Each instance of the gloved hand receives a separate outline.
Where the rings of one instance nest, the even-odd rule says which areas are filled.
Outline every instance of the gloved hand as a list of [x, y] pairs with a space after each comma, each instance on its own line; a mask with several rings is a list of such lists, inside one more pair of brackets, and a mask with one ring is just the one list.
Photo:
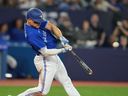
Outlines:
[[68, 44], [66, 44], [63, 49], [63, 53], [68, 52], [66, 51], [71, 51], [72, 50], [72, 46], [71, 46]]
[[62, 45], [64, 46], [69, 43], [69, 39], [68, 41], [64, 36], [61, 36], [60, 39]]

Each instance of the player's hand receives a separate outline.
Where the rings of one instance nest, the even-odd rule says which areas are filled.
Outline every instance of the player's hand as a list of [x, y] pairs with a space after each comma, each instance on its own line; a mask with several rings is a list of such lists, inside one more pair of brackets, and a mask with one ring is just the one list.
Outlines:
[[64, 36], [61, 36], [60, 39], [62, 45], [64, 46], [69, 43], [69, 39], [68, 41]]
[[67, 51], [71, 51], [72, 50], [72, 46], [71, 46], [68, 44], [67, 43], [64, 47], [65, 50]]
[[63, 49], [62, 47], [62, 52], [64, 53], [72, 50], [72, 46], [71, 46], [68, 44], [67, 43], [64, 47]]
[[117, 24], [118, 26], [122, 26], [122, 22], [120, 21], [118, 21]]

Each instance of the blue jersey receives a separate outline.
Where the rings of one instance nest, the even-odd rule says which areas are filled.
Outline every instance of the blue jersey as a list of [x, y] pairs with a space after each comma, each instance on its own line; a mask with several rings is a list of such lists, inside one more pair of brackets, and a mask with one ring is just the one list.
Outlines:
[[28, 43], [30, 44], [37, 54], [40, 54], [39, 50], [44, 47], [48, 47], [46, 48], [51, 49], [56, 48], [57, 44], [57, 40], [53, 35], [51, 31], [45, 28], [45, 27], [47, 23], [47, 21], [45, 21], [41, 23], [40, 28], [35, 28], [29, 25], [25, 24], [24, 27], [25, 33], [25, 37]]

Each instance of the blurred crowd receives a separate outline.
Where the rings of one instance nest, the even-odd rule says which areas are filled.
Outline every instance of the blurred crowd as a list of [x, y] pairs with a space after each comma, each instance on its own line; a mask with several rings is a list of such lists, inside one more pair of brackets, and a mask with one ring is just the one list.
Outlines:
[[91, 6], [99, 10], [106, 11], [110, 10], [109, 9], [114, 11], [125, 10], [124, 8], [128, 7], [127, 6], [128, 1], [126, 0], [0, 0], [0, 6], [3, 7], [1, 6], [6, 7], [12, 7], [16, 8], [25, 9], [25, 8], [27, 9], [33, 7], [37, 7], [44, 8], [48, 10], [48, 9], [51, 10], [57, 9], [60, 10], [81, 10], [81, 9], [86, 7]]
[[37, 7], [46, 8], [47, 10], [50, 9], [55, 10], [53, 9], [66, 10], [79, 10], [88, 6], [91, 6], [99, 10], [108, 11], [106, 10], [110, 9], [114, 11], [116, 11], [123, 10], [126, 6], [127, 8], [127, 5], [128, 1], [126, 0], [0, 0], [0, 5], [4, 7], [6, 6], [7, 7], [12, 7], [24, 9], [25, 8]]
[[[101, 47], [121, 47], [125, 49], [128, 45], [128, 18], [121, 18], [121, 14], [120, 14], [123, 10], [123, 12], [128, 11], [128, 0], [0, 0], [0, 8], [9, 7], [9, 8], [28, 9], [33, 7], [37, 7], [38, 8], [43, 9], [47, 12], [51, 11], [56, 10], [56, 12], [52, 12], [49, 14], [44, 14], [45, 18], [47, 18], [61, 29], [65, 37], [70, 40], [71, 45], [74, 47], [86, 48]], [[110, 36], [107, 36], [105, 31], [103, 27], [102, 29], [101, 23], [101, 19], [99, 15], [95, 11], [91, 16], [89, 19], [84, 19], [81, 25], [81, 27], [74, 26], [69, 15], [67, 11], [77, 11], [85, 9], [87, 8], [91, 8], [95, 10], [104, 11], [102, 12], [107, 12], [109, 11], [114, 13], [113, 24], [112, 29], [113, 29]], [[22, 18], [17, 18], [10, 24], [5, 22], [1, 24], [0, 25], [0, 38], [2, 38], [8, 42], [25, 42], [23, 27], [24, 21], [26, 21]], [[57, 14], [58, 10], [60, 12]]]
[[[0, 0], [0, 9], [6, 8], [11, 9], [11, 8], [15, 9], [22, 10], [21, 13], [25, 15], [26, 10], [30, 8], [35, 7], [39, 8], [45, 11], [43, 15], [44, 17], [55, 24], [60, 28], [63, 33], [64, 36], [69, 40], [71, 45], [75, 48], [89, 48], [102, 47], [121, 48], [126, 49], [128, 46], [128, 15], [124, 16], [126, 14], [128, 14], [128, 0]], [[14, 45], [22, 45], [22, 44], [26, 46], [26, 41], [24, 35], [24, 31], [23, 29], [25, 21], [25, 18], [19, 17], [17, 17], [10, 22], [6, 22], [6, 21], [1, 23], [1, 19], [0, 22], [0, 49], [1, 47], [1, 43], [3, 42], [10, 45], [16, 44]], [[81, 19], [83, 17], [82, 16], [78, 16], [80, 11], [82, 10], [86, 10], [90, 9], [94, 11], [93, 13], [91, 10], [91, 15], [87, 18], [82, 19], [81, 26], [77, 26], [71, 21], [76, 21], [68, 14], [72, 11], [77, 13], [77, 16], [73, 16], [77, 19]], [[111, 23], [111, 28], [107, 27], [108, 29], [112, 29], [109, 35], [108, 34], [103, 26], [107, 26], [105, 22], [105, 17], [104, 19], [99, 15], [99, 11], [105, 13], [109, 12], [113, 14], [113, 18], [111, 19], [112, 25]], [[16, 69], [17, 65], [17, 61], [14, 57], [9, 54], [7, 56], [8, 69], [7, 72], [13, 74], [12, 70]], [[0, 10], [0, 16], [3, 14]], [[86, 11], [84, 11], [85, 13], [86, 15]], [[81, 18], [77, 18], [77, 17], [81, 17]], [[21, 77], [23, 77], [22, 74]], [[12, 14], [14, 13], [9, 13]]]

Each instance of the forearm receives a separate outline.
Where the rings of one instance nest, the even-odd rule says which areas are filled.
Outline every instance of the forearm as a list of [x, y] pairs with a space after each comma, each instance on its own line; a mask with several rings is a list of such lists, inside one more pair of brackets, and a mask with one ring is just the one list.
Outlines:
[[116, 12], [120, 11], [120, 9], [112, 5], [109, 5], [109, 7], [112, 11]]
[[128, 31], [126, 30], [122, 27], [120, 27], [120, 29], [127, 37], [128, 35]]
[[58, 27], [53, 24], [49, 22], [48, 21], [46, 28], [52, 32], [54, 33], [52, 34], [54, 34], [56, 38], [60, 39], [60, 40], [63, 46], [64, 45], [68, 43], [70, 42], [62, 35], [62, 33]]
[[59, 39], [62, 35], [62, 33], [58, 27], [53, 24], [49, 22], [48, 21], [46, 28], [47, 29], [51, 31], [51, 33], [52, 31], [54, 35]]
[[62, 53], [66, 50], [64, 48], [58, 49], [53, 49], [41, 48], [39, 51], [42, 55], [46, 57], [46, 56], [50, 56], [60, 54], [58, 53]]
[[105, 33], [102, 33], [101, 38], [100, 38], [98, 43], [100, 47], [102, 44], [103, 46], [103, 44], [105, 40]]
[[59, 28], [53, 25], [52, 28], [52, 30], [55, 35], [58, 39], [62, 36], [62, 33]]
[[111, 37], [115, 39], [119, 34], [120, 33], [119, 30], [120, 30], [119, 27], [117, 27], [113, 30], [115, 31], [113, 32]]
[[55, 35], [58, 39], [60, 39], [62, 45], [64, 46], [64, 45], [69, 43], [69, 42], [62, 34], [62, 33], [59, 28], [53, 25], [53, 28], [52, 29]]

